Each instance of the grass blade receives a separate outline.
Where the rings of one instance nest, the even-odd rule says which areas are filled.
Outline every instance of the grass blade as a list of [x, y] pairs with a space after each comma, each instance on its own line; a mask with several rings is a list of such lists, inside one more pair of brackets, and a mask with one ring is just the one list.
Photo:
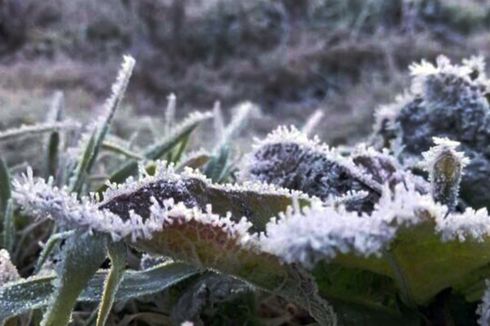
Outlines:
[[110, 244], [108, 247], [109, 256], [111, 261], [111, 267], [104, 284], [104, 290], [101, 302], [100, 302], [96, 325], [101, 326], [105, 325], [115, 299], [115, 296], [122, 280], [126, 265], [127, 252], [126, 245], [122, 242]]
[[[149, 147], [144, 153], [144, 158], [150, 160], [154, 160], [159, 158], [168, 153], [178, 145], [187, 137], [204, 121], [211, 118], [212, 114], [208, 112], [203, 113], [199, 113], [191, 113], [186, 120], [185, 120], [178, 126], [174, 130], [171, 134], [160, 142]], [[121, 166], [117, 171], [112, 174], [109, 180], [111, 182], [120, 183], [125, 181], [130, 176], [135, 174], [138, 170], [138, 160], [130, 160], [130, 161]], [[106, 190], [108, 186], [104, 185], [97, 189], [99, 193]]]
[[42, 124], [30, 125], [25, 125], [18, 128], [10, 129], [0, 132], [0, 141], [18, 140], [19, 138], [35, 136], [39, 134], [50, 132], [57, 131], [64, 129], [75, 129], [79, 127], [79, 124], [74, 122], [66, 121], [67, 122], [46, 123]]
[[112, 85], [112, 94], [108, 99], [104, 105], [105, 109], [104, 115], [93, 126], [89, 132], [89, 137], [83, 137], [89, 141], [82, 141], [82, 147], [80, 158], [73, 176], [70, 183], [70, 189], [77, 193], [81, 192], [85, 179], [90, 172], [96, 160], [103, 142], [108, 132], [114, 116], [121, 103], [135, 64], [135, 60], [129, 56], [124, 56], [122, 65], [115, 83]]
[[[57, 174], [59, 158], [59, 150], [61, 138], [59, 131], [55, 131], [50, 134], [47, 144], [46, 151], [46, 166], [45, 177], [56, 176]], [[63, 118], [64, 102], [64, 98], [63, 93], [58, 91], [54, 94], [50, 109], [48, 116], [47, 123], [60, 122]]]
[[80, 294], [86, 286], [88, 282], [96, 272], [106, 257], [106, 237], [98, 235], [94, 236], [78, 233], [68, 239], [64, 249], [62, 262], [58, 272], [57, 286], [50, 303], [47, 312], [43, 317], [42, 326], [58, 326], [67, 325], [70, 320], [72, 311]]
[[13, 247], [15, 242], [15, 237], [16, 233], [14, 219], [14, 209], [13, 200], [9, 199], [7, 203], [3, 218], [3, 246], [7, 251], [12, 252]]
[[[180, 263], [163, 263], [154, 267], [141, 271], [130, 271], [126, 273], [116, 294], [115, 301], [127, 300], [162, 291], [179, 282], [199, 272], [196, 268]], [[40, 277], [36, 276], [7, 284], [0, 289], [0, 321], [15, 316], [37, 309], [47, 306], [51, 296], [55, 290], [53, 283], [56, 277], [54, 273], [50, 275]], [[85, 302], [98, 302], [102, 297], [102, 291], [103, 285], [108, 273], [107, 271], [98, 271], [89, 282], [87, 286], [78, 299], [78, 301]]]
[[0, 211], [2, 215], [5, 211], [7, 207], [8, 202], [11, 197], [11, 182], [9, 170], [7, 165], [5, 161], [0, 157]]

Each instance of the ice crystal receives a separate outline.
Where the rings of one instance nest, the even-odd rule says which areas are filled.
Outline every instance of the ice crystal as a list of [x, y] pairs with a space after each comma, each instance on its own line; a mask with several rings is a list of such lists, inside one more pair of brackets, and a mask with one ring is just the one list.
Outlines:
[[311, 135], [312, 133], [320, 123], [324, 116], [324, 114], [322, 110], [318, 109], [312, 114], [310, 116], [305, 124], [302, 129], [302, 132], [307, 135]]
[[16, 268], [13, 264], [10, 259], [10, 256], [8, 251], [4, 249], [0, 249], [0, 286], [4, 285], [6, 283], [18, 280], [20, 277]]

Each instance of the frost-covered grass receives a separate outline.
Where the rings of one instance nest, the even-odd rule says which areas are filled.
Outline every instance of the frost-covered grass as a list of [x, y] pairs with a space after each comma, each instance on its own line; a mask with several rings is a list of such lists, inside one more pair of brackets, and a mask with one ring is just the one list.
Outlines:
[[[441, 56], [435, 65], [428, 62], [412, 65], [413, 86], [393, 104], [379, 108], [372, 136], [353, 147], [330, 147], [311, 133], [322, 124], [320, 113], [306, 118], [303, 128], [280, 126], [263, 139], [255, 139], [253, 149], [243, 156], [233, 142], [256, 106], [248, 101], [240, 105], [229, 123], [225, 122], [218, 102], [211, 112], [194, 113], [179, 123], [175, 117], [177, 98], [170, 94], [161, 129], [152, 131], [147, 143], [117, 137], [112, 128], [135, 64], [134, 58], [126, 57], [101, 115], [86, 127], [77, 126], [65, 118], [59, 95], [46, 122], [0, 133], [0, 142], [46, 135], [45, 165], [15, 169], [0, 160], [0, 215], [2, 219], [0, 262], [0, 319], [23, 325], [67, 325], [71, 320], [77, 324], [115, 325], [135, 323], [158, 324], [157, 319], [173, 324], [191, 323], [204, 324], [300, 324], [316, 322], [321, 325], [350, 324], [488, 324], [488, 293], [490, 234], [490, 197], [486, 181], [490, 175], [490, 154], [487, 150], [490, 83], [485, 74], [483, 59], [475, 57], [456, 64]], [[212, 119], [216, 133], [213, 147], [186, 153], [196, 127]], [[287, 301], [294, 310], [277, 309]]]

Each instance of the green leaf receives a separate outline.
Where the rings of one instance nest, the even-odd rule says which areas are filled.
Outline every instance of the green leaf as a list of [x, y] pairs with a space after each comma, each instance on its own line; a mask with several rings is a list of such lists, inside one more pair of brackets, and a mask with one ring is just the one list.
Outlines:
[[406, 287], [414, 303], [425, 304], [439, 292], [444, 289], [460, 283], [468, 276], [486, 266], [490, 263], [490, 239], [486, 238], [483, 242], [470, 239], [461, 242], [456, 240], [443, 242], [434, 229], [434, 223], [428, 221], [414, 227], [406, 229], [399, 233], [395, 241], [391, 246], [390, 250], [401, 272], [406, 283], [399, 287]]
[[13, 247], [15, 242], [15, 238], [16, 232], [14, 220], [14, 209], [13, 200], [9, 198], [6, 208], [4, 212], [3, 229], [2, 236], [3, 234], [3, 246], [7, 251], [12, 252]]
[[79, 124], [69, 121], [61, 122], [40, 124], [24, 126], [17, 128], [7, 130], [0, 132], [0, 141], [7, 141], [15, 139], [16, 140], [20, 138], [26, 137], [30, 137], [35, 136], [39, 134], [51, 132], [64, 129], [75, 129], [79, 127]]
[[[155, 293], [162, 291], [179, 282], [199, 272], [196, 268], [180, 263], [163, 263], [142, 271], [127, 271], [124, 276], [115, 297], [115, 301], [123, 301]], [[35, 276], [15, 282], [9, 283], [0, 288], [0, 320], [23, 314], [32, 310], [41, 308], [47, 306], [51, 296], [55, 290], [53, 282], [57, 278], [55, 274], [44, 276]], [[108, 271], [98, 271], [88, 283], [86, 287], [79, 297], [77, 301], [86, 302], [96, 302], [100, 301], [103, 295], [103, 285], [108, 275]]]
[[[212, 157], [205, 167], [204, 174], [214, 182], [219, 182], [226, 178], [226, 174], [229, 170], [230, 142], [239, 130], [243, 128], [251, 112], [258, 109], [252, 104], [247, 102], [238, 106], [234, 115], [230, 123], [226, 128], [222, 130], [222, 134], [218, 136], [218, 143], [213, 152]], [[223, 122], [219, 104], [215, 104], [215, 127], [218, 131], [221, 130]]]
[[105, 103], [105, 109], [104, 116], [95, 123], [91, 131], [88, 140], [84, 145], [82, 141], [81, 156], [71, 180], [70, 184], [70, 188], [73, 192], [80, 193], [86, 178], [89, 174], [96, 160], [101, 147], [108, 132], [114, 116], [122, 101], [130, 78], [134, 67], [135, 62], [133, 58], [125, 55], [124, 60], [115, 83], [112, 85], [112, 94]]
[[93, 235], [77, 233], [68, 239], [63, 250], [63, 258], [59, 266], [56, 290], [53, 294], [47, 312], [43, 317], [42, 326], [60, 326], [67, 325], [70, 320], [72, 311], [80, 294], [86, 286], [88, 282], [96, 272], [106, 257], [106, 244], [107, 240], [106, 236], [97, 234]]
[[321, 325], [335, 325], [336, 318], [330, 306], [318, 295], [318, 291], [313, 281], [306, 272], [297, 266], [284, 264], [277, 257], [245, 247], [240, 244], [240, 239], [232, 235], [218, 224], [203, 223], [193, 219], [185, 219], [185, 221], [177, 221], [168, 225], [159, 232], [154, 233], [151, 239], [141, 239], [131, 244], [142, 250], [159, 255], [168, 256], [199, 267], [209, 268], [236, 277], [271, 293], [278, 294], [308, 310]]
[[111, 262], [111, 267], [104, 284], [104, 290], [101, 302], [100, 302], [96, 326], [103, 326], [106, 322], [115, 299], [115, 296], [122, 280], [126, 265], [127, 248], [125, 244], [121, 242], [116, 243], [110, 243], [108, 246], [108, 251]]
[[7, 165], [4, 160], [0, 157], [0, 211], [2, 215], [3, 215], [6, 209], [7, 205], [8, 202], [11, 197], [11, 183], [9, 170]]
[[193, 169], [198, 169], [205, 165], [211, 158], [211, 155], [206, 152], [201, 151], [193, 153], [186, 155], [186, 156], [183, 160], [178, 166], [177, 170], [180, 171], [187, 167]]
[[[47, 144], [46, 153], [46, 158], [45, 177], [53, 176], [57, 175], [58, 164], [59, 160], [59, 151], [60, 141], [61, 137], [59, 131], [55, 131], [50, 134]], [[53, 98], [47, 120], [48, 123], [59, 122], [63, 120], [64, 101], [63, 92], [56, 92], [53, 97]]]
[[123, 155], [131, 159], [142, 160], [143, 156], [139, 154], [134, 152], [130, 149], [122, 146], [113, 142], [108, 141], [104, 141], [102, 145], [102, 147], [104, 150], [112, 152], [119, 155]]
[[46, 242], [41, 252], [37, 261], [35, 269], [35, 273], [38, 273], [41, 269], [43, 265], [55, 247], [56, 244], [61, 240], [68, 238], [68, 237], [73, 235], [75, 231], [74, 230], [70, 230], [70, 231], [61, 232], [52, 234], [51, 235]]

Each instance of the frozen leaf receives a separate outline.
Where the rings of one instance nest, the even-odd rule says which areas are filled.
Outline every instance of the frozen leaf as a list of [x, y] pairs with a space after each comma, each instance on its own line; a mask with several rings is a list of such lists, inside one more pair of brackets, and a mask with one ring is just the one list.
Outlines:
[[91, 125], [82, 137], [77, 147], [71, 150], [71, 156], [77, 156], [77, 165], [70, 181], [70, 189], [78, 193], [82, 190], [85, 179], [92, 169], [104, 140], [109, 131], [113, 118], [123, 99], [130, 78], [134, 68], [135, 62], [134, 58], [128, 56], [124, 56], [123, 61], [116, 80], [112, 87], [111, 95], [106, 101], [103, 109], [104, 111], [100, 118]]
[[161, 204], [165, 200], [171, 198], [176, 202], [183, 202], [189, 208], [195, 207], [204, 210], [208, 204], [212, 206], [214, 212], [221, 215], [230, 212], [232, 217], [236, 221], [245, 216], [252, 222], [254, 230], [262, 230], [270, 217], [274, 216], [291, 205], [293, 196], [297, 197], [303, 206], [314, 200], [303, 194], [260, 183], [228, 184], [214, 184], [199, 172], [187, 169], [177, 174], [173, 167], [161, 161], [154, 176], [142, 174], [138, 180], [129, 180], [125, 184], [112, 186], [104, 195], [104, 200], [100, 208], [107, 209], [124, 218], [128, 218], [130, 210], [145, 218], [149, 215], [153, 197]]

